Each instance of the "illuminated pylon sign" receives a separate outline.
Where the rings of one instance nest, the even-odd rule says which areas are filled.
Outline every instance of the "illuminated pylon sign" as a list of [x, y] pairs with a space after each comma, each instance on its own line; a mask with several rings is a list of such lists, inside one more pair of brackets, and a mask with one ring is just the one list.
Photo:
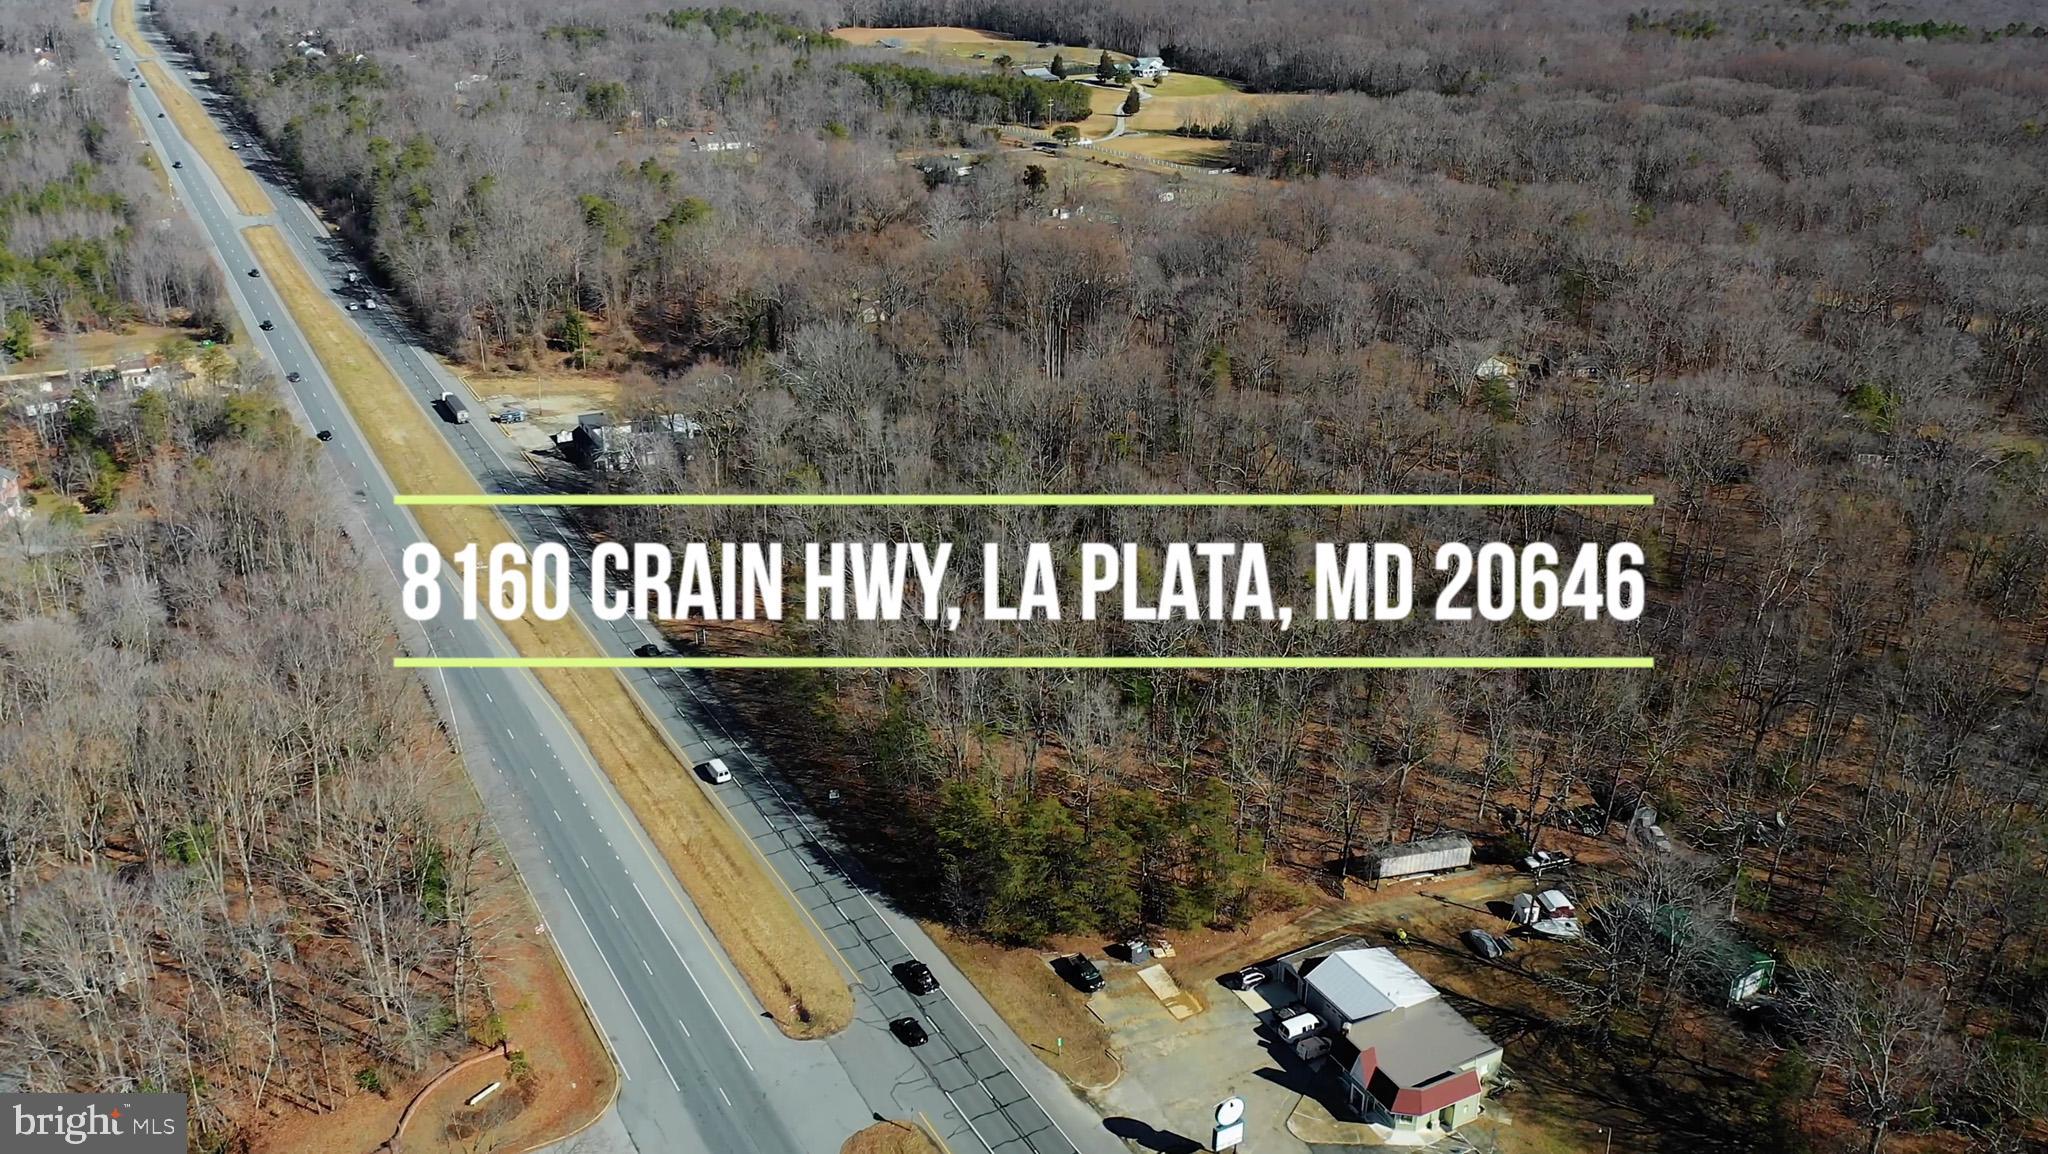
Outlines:
[[1242, 1142], [1245, 1130], [1244, 1121], [1245, 1103], [1241, 1097], [1231, 1097], [1220, 1103], [1216, 1108], [1213, 1140], [1211, 1149], [1218, 1152], [1233, 1149]]

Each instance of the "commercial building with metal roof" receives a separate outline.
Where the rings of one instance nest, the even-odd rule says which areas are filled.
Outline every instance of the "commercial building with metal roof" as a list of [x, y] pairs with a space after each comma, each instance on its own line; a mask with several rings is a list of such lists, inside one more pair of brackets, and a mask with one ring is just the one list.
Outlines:
[[1334, 1040], [1331, 1055], [1341, 1072], [1350, 1107], [1390, 1144], [1420, 1144], [1451, 1132], [1479, 1115], [1486, 1081], [1500, 1066], [1503, 1050], [1444, 1000], [1439, 992], [1388, 948], [1367, 945], [1362, 939], [1349, 938], [1314, 946], [1279, 958], [1275, 968], [1283, 984], [1329, 1027]]

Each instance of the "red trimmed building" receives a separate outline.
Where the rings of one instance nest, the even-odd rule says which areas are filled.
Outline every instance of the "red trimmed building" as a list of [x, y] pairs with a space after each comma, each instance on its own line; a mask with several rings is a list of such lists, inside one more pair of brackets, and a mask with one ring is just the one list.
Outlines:
[[1278, 967], [1283, 981], [1332, 1030], [1332, 1056], [1342, 1072], [1347, 1100], [1359, 1118], [1375, 1127], [1392, 1144], [1426, 1144], [1449, 1133], [1480, 1115], [1486, 1080], [1499, 1068], [1503, 1050], [1441, 998], [1436, 990], [1385, 947], [1344, 948], [1341, 941], [1288, 955]]

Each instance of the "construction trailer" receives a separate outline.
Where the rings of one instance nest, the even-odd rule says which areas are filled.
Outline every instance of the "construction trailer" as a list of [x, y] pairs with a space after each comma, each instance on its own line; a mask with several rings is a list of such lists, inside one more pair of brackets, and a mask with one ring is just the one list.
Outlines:
[[1447, 834], [1404, 844], [1385, 847], [1366, 857], [1364, 874], [1368, 879], [1377, 880], [1440, 872], [1470, 865], [1473, 846], [1469, 837], [1461, 834]]

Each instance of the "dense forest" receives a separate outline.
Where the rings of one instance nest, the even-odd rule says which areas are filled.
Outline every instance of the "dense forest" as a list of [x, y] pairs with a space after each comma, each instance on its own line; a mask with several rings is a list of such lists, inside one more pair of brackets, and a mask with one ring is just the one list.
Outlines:
[[[329, 482], [255, 356], [170, 336], [170, 359], [199, 367], [185, 387], [136, 390], [115, 381], [75, 381], [54, 411], [27, 418], [11, 396], [0, 422], [0, 460], [29, 486], [30, 515], [0, 531], [0, 1021], [0, 1081], [24, 1091], [172, 1091], [190, 1094], [193, 1149], [234, 1149], [285, 1105], [321, 1112], [491, 1032], [490, 920], [478, 911], [476, 874], [490, 834], [440, 793], [452, 757], [414, 682], [390, 668], [395, 645], [385, 601], [344, 534]], [[225, 325], [219, 274], [144, 158], [122, 87], [72, 7], [10, 2], [0, 12], [0, 369], [72, 337], [141, 322], [190, 325], [196, 338]]]
[[207, 1148], [224, 1149], [272, 1103], [319, 1110], [412, 1069], [490, 1029], [489, 924], [478, 912], [478, 871], [490, 834], [435, 792], [451, 755], [414, 682], [391, 667], [394, 643], [381, 593], [338, 525], [338, 511], [306, 441], [274, 398], [260, 391], [114, 407], [99, 417], [111, 433], [147, 443], [150, 463], [131, 484], [118, 527], [40, 527], [34, 551], [0, 554], [0, 561], [0, 937], [0, 1065], [24, 1090], [174, 1090], [191, 1094], [195, 1133]]
[[221, 321], [219, 275], [192, 241], [188, 224], [172, 216], [144, 161], [120, 80], [105, 67], [86, 26], [65, 8], [27, 3], [0, 4], [0, 323], [0, 370], [37, 352], [39, 329], [58, 334], [114, 326], [133, 318], [159, 324], [179, 319], [209, 329]]
[[[615, 484], [781, 491], [1648, 491], [1653, 511], [1244, 517], [1029, 510], [970, 523], [935, 514], [746, 520], [645, 513], [598, 527], [653, 536], [1261, 540], [1281, 555], [1319, 538], [1638, 540], [1649, 554], [1652, 610], [1631, 624], [1273, 631], [1198, 623], [928, 635], [904, 625], [785, 632], [772, 643], [828, 652], [1648, 653], [1656, 672], [1103, 677], [976, 673], [801, 679], [744, 687], [817, 724], [774, 728], [814, 786], [856, 794], [851, 834], [896, 875], [906, 902], [1001, 940], [1234, 921], [1340, 876], [1356, 852], [1444, 827], [1477, 831], [1507, 851], [1569, 842], [1565, 816], [1655, 804], [1698, 868], [1634, 865], [1645, 901], [1716, 910], [1806, 978], [1798, 1045], [1876, 1148], [1893, 1127], [1945, 1127], [1952, 1141], [2011, 1150], [2039, 1113], [2048, 1018], [2048, 829], [2041, 820], [2044, 496], [2048, 44], [2027, 5], [1981, 2], [1917, 14], [1877, 5], [1341, 4], [789, 4], [758, 17], [586, 2], [416, 6], [163, 0], [161, 9], [450, 354], [530, 364], [563, 354], [632, 374], [638, 405], [698, 421], [703, 441]], [[935, 21], [1164, 56], [1177, 68], [1313, 96], [1233, 113], [1234, 183], [1169, 185], [1142, 173], [1092, 187], [1083, 213], [1062, 213], [1042, 171], [991, 145], [976, 81], [908, 78], [885, 52], [822, 44], [843, 18], [882, 26]], [[1685, 951], [1630, 955], [1617, 946], [1587, 967], [1598, 1036], [1625, 1050], [1690, 989]], [[972, 179], [929, 183], [908, 159], [987, 150]], [[1493, 355], [1522, 366], [1507, 377], [1474, 374]], [[323, 58], [292, 46], [318, 28]]]

